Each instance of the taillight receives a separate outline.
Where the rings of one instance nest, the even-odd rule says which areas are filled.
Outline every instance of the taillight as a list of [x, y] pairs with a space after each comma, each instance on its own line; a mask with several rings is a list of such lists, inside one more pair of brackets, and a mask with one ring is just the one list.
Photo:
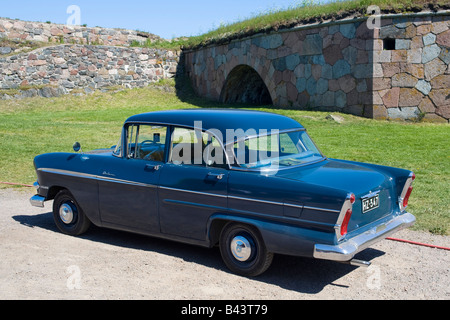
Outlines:
[[403, 208], [406, 208], [408, 205], [408, 201], [410, 196], [413, 189], [413, 188], [414, 187], [410, 186], [407, 191], [405, 196], [403, 200]]
[[353, 204], [354, 203], [356, 199], [354, 194], [351, 194], [350, 197], [350, 203]]
[[347, 210], [340, 229], [341, 236], [345, 236], [343, 235], [347, 234], [348, 226], [352, 213], [352, 210], [351, 208]]
[[413, 188], [412, 184], [416, 177], [414, 173], [412, 172], [411, 172], [399, 197], [399, 203], [400, 211], [403, 212], [406, 208], [408, 205], [409, 198], [412, 192]]
[[347, 195], [346, 201], [345, 201], [341, 212], [345, 212], [345, 214], [340, 225], [340, 229], [339, 232], [341, 237], [347, 234], [348, 230], [348, 227], [352, 213], [352, 206], [355, 202], [356, 198], [354, 194], [352, 193], [351, 193]]

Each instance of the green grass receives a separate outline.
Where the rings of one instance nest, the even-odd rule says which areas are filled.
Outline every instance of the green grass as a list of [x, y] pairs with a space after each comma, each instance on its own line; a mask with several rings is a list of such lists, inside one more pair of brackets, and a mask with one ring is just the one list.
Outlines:
[[[98, 93], [82, 97], [66, 96], [50, 99], [40, 98], [0, 101], [0, 181], [31, 184], [36, 180], [32, 161], [36, 155], [49, 152], [72, 152], [72, 144], [76, 141], [81, 142], [83, 149], [88, 150], [111, 146], [117, 143], [124, 120], [134, 114], [158, 110], [205, 107], [225, 107], [217, 103], [210, 102], [197, 98], [179, 99], [175, 92], [168, 92], [151, 88], [129, 90], [113, 93]], [[370, 120], [343, 114], [345, 122], [341, 124], [325, 119], [328, 113], [262, 108], [262, 110], [279, 113], [291, 117], [304, 125], [323, 152], [329, 157], [380, 164], [413, 170], [417, 177], [410, 203], [410, 211], [418, 217], [418, 223], [414, 228], [440, 234], [450, 234], [450, 148], [448, 142], [450, 135], [450, 126], [446, 124], [406, 123]]]

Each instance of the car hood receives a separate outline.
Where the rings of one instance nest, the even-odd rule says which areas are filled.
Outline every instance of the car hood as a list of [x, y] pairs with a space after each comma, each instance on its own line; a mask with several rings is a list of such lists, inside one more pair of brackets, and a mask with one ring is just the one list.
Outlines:
[[327, 159], [319, 163], [285, 170], [281, 170], [277, 173], [277, 177], [296, 180], [309, 184], [317, 185], [351, 192], [358, 196], [364, 194], [377, 188], [383, 188], [388, 187], [389, 176], [385, 173], [379, 170], [366, 166], [362, 163], [341, 160]]

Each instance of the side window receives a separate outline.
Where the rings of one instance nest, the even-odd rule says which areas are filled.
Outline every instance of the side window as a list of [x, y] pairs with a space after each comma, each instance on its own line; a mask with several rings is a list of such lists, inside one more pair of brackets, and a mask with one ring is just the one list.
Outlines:
[[172, 134], [170, 161], [175, 164], [182, 164], [195, 165], [226, 168], [226, 161], [222, 146], [220, 144], [214, 136], [208, 133], [197, 130], [175, 127]]
[[289, 134], [282, 134], [279, 136], [280, 140], [280, 150], [283, 156], [284, 155], [293, 155], [298, 153], [299, 151], [296, 144], [294, 142]]
[[117, 157], [121, 157], [122, 155], [122, 137], [121, 137], [118, 142], [116, 146], [112, 148], [114, 148], [114, 149], [112, 153], [113, 155]]
[[205, 147], [203, 153], [205, 162], [207, 166], [212, 167], [228, 168], [227, 162], [226, 160], [226, 156], [222, 147], [220, 143], [214, 135], [208, 134], [204, 134], [204, 145]]
[[136, 125], [129, 125], [127, 129], [127, 137], [126, 141], [127, 145], [127, 158], [135, 158], [136, 144], [137, 134], [138, 130], [138, 126]]
[[163, 162], [165, 158], [165, 146], [167, 131], [167, 127], [163, 126], [145, 125], [133, 125], [128, 127], [128, 158], [131, 158]]

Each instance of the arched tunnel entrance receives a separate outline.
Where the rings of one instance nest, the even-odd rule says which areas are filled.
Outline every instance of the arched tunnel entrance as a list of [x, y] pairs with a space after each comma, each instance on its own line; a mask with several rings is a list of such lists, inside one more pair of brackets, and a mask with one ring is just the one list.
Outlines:
[[273, 103], [268, 89], [260, 75], [252, 68], [246, 65], [238, 65], [230, 72], [222, 90], [220, 100], [224, 103], [239, 103], [263, 105], [272, 105]]

